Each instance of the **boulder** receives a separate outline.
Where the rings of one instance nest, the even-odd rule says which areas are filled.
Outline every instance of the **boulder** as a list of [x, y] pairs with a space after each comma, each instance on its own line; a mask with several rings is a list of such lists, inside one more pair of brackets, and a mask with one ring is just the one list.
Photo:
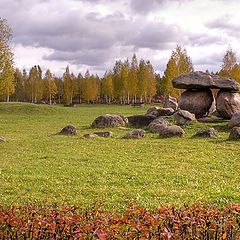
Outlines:
[[165, 102], [163, 107], [166, 108], [171, 108], [175, 111], [177, 110], [178, 106], [177, 99], [168, 95], [165, 99]]
[[163, 129], [161, 128], [168, 126], [171, 121], [171, 120], [168, 119], [164, 117], [160, 117], [160, 118], [153, 120], [148, 126], [149, 130], [152, 132], [159, 132]]
[[126, 132], [125, 138], [140, 138], [144, 137], [144, 136], [146, 132], [146, 131], [141, 129], [137, 129], [132, 131], [131, 131], [127, 133]]
[[88, 134], [83, 135], [83, 137], [88, 138], [93, 138], [99, 136], [93, 133], [90, 133]]
[[229, 140], [240, 140], [240, 127], [236, 127], [232, 128], [229, 136]]
[[4, 137], [0, 136], [0, 142], [6, 142], [6, 139]]
[[238, 112], [234, 114], [230, 120], [228, 124], [228, 127], [231, 128], [236, 127], [240, 127], [240, 112]]
[[173, 115], [175, 122], [176, 123], [180, 125], [188, 124], [189, 123], [194, 120], [195, 120], [195, 115], [189, 112], [190, 111], [182, 110], [181, 109], [179, 110]]
[[174, 137], [183, 137], [184, 135], [184, 130], [180, 127], [176, 125], [171, 125], [173, 126], [169, 126], [162, 128], [160, 132], [159, 133], [159, 137], [165, 138]]
[[240, 84], [233, 79], [224, 77], [199, 71], [195, 71], [197, 72], [191, 72], [177, 77], [172, 80], [173, 87], [180, 89], [199, 89], [206, 88], [219, 89], [223, 89], [231, 91], [240, 91]]
[[144, 126], [148, 126], [150, 123], [151, 122], [155, 119], [156, 119], [156, 116], [149, 114], [145, 115], [135, 115], [128, 117], [128, 121], [134, 126], [140, 127]]
[[93, 127], [100, 128], [110, 127], [117, 126], [124, 126], [127, 122], [128, 124], [128, 118], [122, 115], [105, 114], [98, 117], [94, 120], [91, 126]]
[[217, 95], [216, 104], [216, 106], [217, 110], [221, 117], [222, 117], [225, 119], [231, 119], [234, 114], [238, 112], [240, 112], [240, 94], [238, 93], [233, 93], [228, 91], [224, 91], [220, 90]]
[[194, 114], [195, 114], [196, 118], [201, 118], [210, 114], [208, 113], [213, 110], [214, 98], [212, 91], [209, 89], [200, 89], [198, 90], [187, 90], [181, 94], [179, 98], [178, 107], [183, 110], [186, 110]]
[[153, 107], [149, 109], [148, 109], [147, 113], [144, 115], [152, 115], [156, 117], [165, 116], [170, 116], [175, 112], [174, 109], [170, 108], [165, 108]]
[[175, 111], [174, 110], [173, 108], [161, 108], [157, 110], [158, 112], [158, 116], [169, 116], [173, 115]]
[[152, 114], [152, 113], [157, 111], [157, 110], [161, 108], [158, 107], [152, 107], [148, 109], [146, 114]]
[[76, 127], [73, 125], [69, 125], [65, 127], [61, 130], [60, 134], [71, 135], [75, 135], [77, 132]]
[[202, 130], [198, 131], [193, 137], [200, 138], [213, 138], [218, 137], [218, 131], [213, 128], [208, 128], [210, 129]]
[[109, 131], [105, 131], [107, 132], [95, 132], [92, 134], [98, 135], [96, 136], [107, 137], [112, 137], [113, 136], [113, 132]]

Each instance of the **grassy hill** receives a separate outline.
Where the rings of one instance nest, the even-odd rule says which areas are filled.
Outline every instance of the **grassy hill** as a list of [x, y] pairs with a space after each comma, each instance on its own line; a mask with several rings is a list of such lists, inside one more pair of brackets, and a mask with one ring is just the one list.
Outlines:
[[[19, 203], [24, 203], [30, 200], [46, 200], [52, 202], [68, 200], [71, 204], [88, 205], [97, 200], [103, 199], [109, 208], [122, 208], [122, 194], [132, 198], [137, 197], [141, 203], [148, 207], [155, 207], [161, 204], [172, 204], [181, 205], [185, 203], [190, 204], [199, 201], [206, 203], [222, 205], [229, 203], [239, 202], [240, 194], [239, 188], [240, 184], [239, 170], [240, 166], [240, 142], [227, 141], [229, 133], [226, 123], [206, 124], [196, 122], [184, 127], [185, 138], [160, 139], [157, 134], [147, 133], [143, 139], [122, 139], [126, 132], [117, 128], [107, 129], [114, 133], [113, 138], [100, 138], [86, 139], [82, 137], [84, 134], [94, 132], [90, 125], [97, 116], [108, 113], [126, 115], [141, 114], [146, 112], [147, 108], [135, 108], [131, 106], [101, 105], [81, 105], [74, 108], [68, 108], [61, 106], [36, 105], [27, 103], [0, 103], [0, 135], [7, 139], [6, 143], [0, 142], [0, 205], [7, 206]], [[219, 138], [213, 139], [191, 139], [194, 132], [214, 126], [219, 132]], [[68, 124], [74, 124], [79, 132], [76, 136], [64, 136], [55, 134]]]

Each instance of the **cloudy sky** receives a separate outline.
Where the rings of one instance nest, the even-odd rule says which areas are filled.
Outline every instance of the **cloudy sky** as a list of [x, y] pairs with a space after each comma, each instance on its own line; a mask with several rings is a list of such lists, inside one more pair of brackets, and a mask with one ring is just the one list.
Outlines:
[[67, 65], [71, 66], [69, 70], [77, 74], [82, 71], [83, 75], [88, 68], [91, 73], [102, 75], [105, 70], [111, 70], [116, 60], [130, 58], [135, 52], [138, 59], [142, 58], [150, 60], [156, 71], [162, 74], [173, 49], [179, 44], [186, 49], [193, 62], [195, 70], [219, 71], [226, 48], [230, 45], [236, 53], [240, 55], [240, 0], [234, 0], [102, 0], [0, 0], [0, 17], [6, 18], [13, 31], [13, 49], [15, 56], [16, 67], [28, 69], [35, 65], [40, 65], [45, 71], [48, 67], [56, 76], [61, 76]]

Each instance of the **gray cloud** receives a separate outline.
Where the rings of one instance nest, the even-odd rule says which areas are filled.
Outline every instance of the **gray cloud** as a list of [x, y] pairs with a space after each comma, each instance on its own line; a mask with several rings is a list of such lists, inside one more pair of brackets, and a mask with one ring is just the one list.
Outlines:
[[210, 22], [205, 24], [205, 26], [211, 29], [214, 29], [221, 30], [227, 33], [229, 36], [238, 37], [240, 36], [240, 25], [235, 23], [231, 21], [232, 19], [233, 18], [229, 15], [225, 15], [225, 16], [216, 19]]
[[[215, 20], [205, 24], [206, 27], [212, 31], [196, 34], [183, 29], [176, 24], [172, 24], [162, 21], [150, 21], [148, 17], [148, 13], [158, 10], [164, 11], [170, 9], [173, 2], [179, 4], [194, 0], [147, 0], [124, 0], [118, 1], [104, 0], [10, 0], [0, 0], [0, 16], [7, 18], [10, 26], [12, 27], [14, 35], [13, 43], [25, 46], [43, 47], [52, 49], [52, 54], [43, 57], [46, 60], [66, 61], [75, 65], [85, 65], [97, 69], [102, 69], [118, 58], [132, 57], [133, 52], [153, 50], [170, 50], [175, 48], [178, 43], [184, 47], [191, 46], [206, 46], [210, 44], [224, 45], [227, 41], [226, 36], [220, 35], [216, 29], [225, 31], [227, 35], [239, 37], [240, 27], [231, 23], [231, 16], [226, 16]], [[198, 58], [194, 63], [200, 65], [206, 63], [214, 65], [220, 60], [216, 56], [209, 56], [209, 61], [204, 56], [202, 59]], [[103, 8], [108, 4], [112, 6], [108, 9]], [[100, 15], [102, 11], [106, 15]]]
[[[21, 44], [24, 46], [44, 47], [53, 49], [53, 53], [49, 56], [45, 56], [44, 59], [49, 60], [68, 61], [74, 64], [83, 64], [91, 66], [98, 66], [108, 61], [112, 58], [121, 56], [121, 51], [125, 46], [129, 50], [137, 50], [141, 48], [160, 49], [166, 49], [176, 47], [176, 42], [181, 43], [188, 41], [181, 29], [176, 26], [166, 24], [162, 22], [154, 23], [150, 23], [139, 17], [134, 20], [126, 18], [123, 13], [116, 11], [109, 15], [103, 16], [96, 12], [85, 12], [82, 10], [76, 10], [66, 9], [64, 12], [56, 11], [52, 13], [48, 8], [47, 1], [38, 0], [36, 4], [28, 3], [30, 4], [27, 12], [22, 10], [13, 15], [10, 21], [13, 22], [14, 40], [16, 44]], [[30, 13], [38, 6], [38, 15]], [[58, 9], [56, 5], [52, 5], [51, 9]], [[20, 7], [15, 3], [14, 8]], [[18, 20], [14, 21], [16, 15]], [[26, 18], [27, 14], [30, 19]]]

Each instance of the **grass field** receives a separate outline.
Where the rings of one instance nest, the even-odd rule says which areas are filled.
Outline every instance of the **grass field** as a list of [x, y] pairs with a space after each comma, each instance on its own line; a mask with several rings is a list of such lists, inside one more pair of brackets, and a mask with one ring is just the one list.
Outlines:
[[[127, 131], [116, 128], [104, 130], [111, 130], [115, 135], [111, 138], [102, 138], [84, 139], [81, 135], [96, 131], [89, 126], [96, 116], [108, 113], [129, 115], [146, 113], [147, 108], [135, 108], [131, 106], [83, 105], [72, 108], [67, 108], [60, 106], [37, 105], [25, 103], [0, 103], [0, 135], [6, 137], [7, 143], [0, 142], [0, 205], [7, 206], [25, 203], [30, 200], [56, 202], [67, 200], [71, 203], [86, 206], [97, 200], [103, 199], [107, 207], [113, 209], [120, 209], [123, 203], [122, 194], [132, 198], [137, 197], [140, 203], [147, 207], [155, 207], [161, 204], [170, 204], [181, 205], [185, 203], [191, 204], [199, 201], [206, 203], [221, 205], [239, 202], [240, 198], [240, 142], [227, 140], [229, 133], [226, 123], [208, 124], [195, 123], [184, 127], [186, 133], [184, 138], [159, 139], [157, 134], [147, 133], [143, 139], [122, 139]], [[192, 139], [191, 137], [196, 131], [214, 126], [219, 131], [220, 135], [218, 139]], [[55, 135], [68, 124], [74, 124], [78, 130], [78, 134], [74, 136]]]

